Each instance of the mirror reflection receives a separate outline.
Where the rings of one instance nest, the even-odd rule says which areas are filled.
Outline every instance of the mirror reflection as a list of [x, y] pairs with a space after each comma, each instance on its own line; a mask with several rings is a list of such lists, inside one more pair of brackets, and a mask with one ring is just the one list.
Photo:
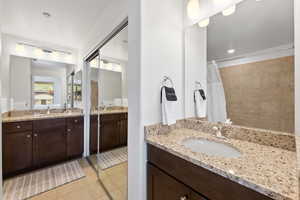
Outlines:
[[210, 18], [209, 22], [203, 25], [203, 23], [195, 25], [198, 30], [199, 35], [206, 33], [207, 37], [206, 41], [207, 67], [207, 120], [214, 122], [225, 122], [243, 126], [272, 130], [286, 132], [294, 132], [294, 53], [293, 0], [281, 1], [282, 0], [260, 1], [246, 0], [236, 6], [236, 10], [228, 16], [220, 13]]
[[49, 61], [34, 59], [12, 55], [10, 58], [10, 101], [9, 110], [12, 111], [57, 109], [80, 108], [82, 107], [81, 81], [82, 77], [81, 71], [75, 73], [74, 69], [74, 65]]

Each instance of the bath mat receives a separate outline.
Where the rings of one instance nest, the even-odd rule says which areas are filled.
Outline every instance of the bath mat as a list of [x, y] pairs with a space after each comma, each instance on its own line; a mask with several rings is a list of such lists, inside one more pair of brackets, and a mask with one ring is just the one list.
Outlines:
[[106, 169], [122, 163], [127, 161], [127, 147], [123, 147], [121, 148], [120, 148], [105, 152], [98, 155], [98, 163], [101, 169], [104, 170]]
[[3, 186], [4, 196], [3, 200], [22, 200], [50, 190], [65, 184], [79, 179], [85, 176], [85, 175], [78, 161], [72, 161], [65, 163], [61, 164], [51, 167], [39, 170], [23, 175], [9, 179], [5, 180]]

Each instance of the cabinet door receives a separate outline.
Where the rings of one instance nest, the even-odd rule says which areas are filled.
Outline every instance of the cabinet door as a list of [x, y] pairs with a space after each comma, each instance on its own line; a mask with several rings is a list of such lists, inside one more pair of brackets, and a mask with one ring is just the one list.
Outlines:
[[70, 118], [68, 119], [67, 120], [67, 154], [68, 158], [72, 158], [77, 156], [81, 156], [83, 152], [83, 121], [80, 119], [74, 118]]
[[120, 133], [120, 146], [125, 146], [127, 145], [128, 125], [128, 120], [126, 119], [121, 119], [119, 123]]
[[33, 127], [34, 129], [34, 165], [41, 166], [65, 160], [67, 158], [66, 137], [66, 128], [65, 119], [48, 119], [46, 120], [42, 120], [34, 121]]
[[192, 191], [190, 195], [190, 200], [209, 200], [200, 195]]
[[166, 199], [175, 200], [189, 200], [190, 198], [190, 194], [191, 190], [187, 187], [173, 178], [163, 172], [157, 168], [150, 164], [148, 164], [148, 179], [147, 177], [148, 183], [147, 185], [148, 189], [148, 200], [168, 200]]
[[120, 120], [111, 119], [109, 120], [101, 120], [101, 124], [100, 135], [101, 139], [100, 146], [100, 150], [101, 152], [113, 149], [119, 146], [120, 142], [119, 130], [118, 121]]
[[98, 116], [96, 115], [91, 115], [90, 118], [90, 153], [97, 153], [97, 148], [98, 144], [97, 142], [98, 138], [97, 134], [98, 130]]
[[30, 132], [22, 132], [18, 133], [10, 133], [4, 134], [3, 139], [3, 166], [4, 174], [7, 174], [19, 171], [20, 170], [24, 170], [24, 169], [32, 167], [32, 133]]

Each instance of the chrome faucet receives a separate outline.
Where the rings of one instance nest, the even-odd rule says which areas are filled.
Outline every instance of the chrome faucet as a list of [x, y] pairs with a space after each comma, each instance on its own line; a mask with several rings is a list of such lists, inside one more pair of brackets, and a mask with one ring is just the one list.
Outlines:
[[50, 114], [50, 105], [49, 107], [48, 105], [46, 114]]
[[226, 139], [225, 135], [224, 137], [222, 133], [223, 127], [226, 126], [227, 125], [231, 125], [232, 123], [233, 122], [229, 119], [226, 119], [225, 123], [224, 121], [224, 126], [223, 126], [220, 122], [218, 122], [218, 126], [213, 126], [213, 130], [217, 131], [216, 132], [216, 137], [222, 139]]
[[222, 128], [224, 127], [220, 126], [213, 126], [213, 130], [217, 131], [216, 132], [216, 134], [215, 134], [217, 138], [224, 139], [226, 139], [225, 135], [224, 137], [222, 133]]

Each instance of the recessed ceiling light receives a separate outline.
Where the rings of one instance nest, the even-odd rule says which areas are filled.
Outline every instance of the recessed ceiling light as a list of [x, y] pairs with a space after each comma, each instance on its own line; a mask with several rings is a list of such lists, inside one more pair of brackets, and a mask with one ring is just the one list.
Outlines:
[[234, 13], [236, 9], [236, 5], [234, 5], [222, 11], [222, 13], [224, 16], [228, 16], [233, 14]]
[[203, 28], [209, 25], [210, 21], [209, 17], [208, 19], [207, 17], [206, 19], [202, 20], [198, 23], [199, 27]]
[[231, 49], [227, 50], [228, 55], [229, 54], [231, 54], [235, 53], [235, 49]]
[[49, 18], [51, 17], [51, 14], [48, 12], [44, 12], [42, 13], [44, 17]]

